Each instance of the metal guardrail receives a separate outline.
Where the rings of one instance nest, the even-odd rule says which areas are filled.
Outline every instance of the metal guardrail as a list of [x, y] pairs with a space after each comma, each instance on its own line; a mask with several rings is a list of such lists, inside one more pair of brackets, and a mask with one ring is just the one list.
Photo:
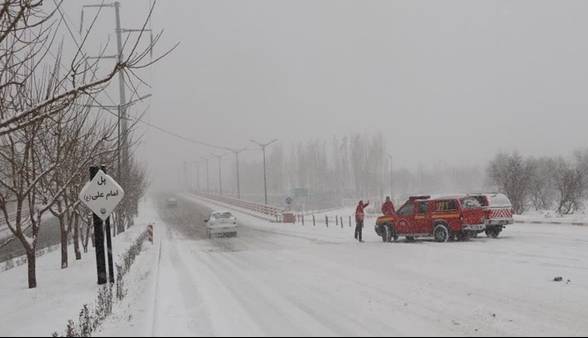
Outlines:
[[280, 208], [273, 206], [252, 202], [230, 197], [218, 195], [202, 193], [195, 193], [195, 195], [207, 198], [208, 199], [227, 204], [248, 210], [267, 216], [277, 219], [281, 218], [282, 214], [284, 210]]

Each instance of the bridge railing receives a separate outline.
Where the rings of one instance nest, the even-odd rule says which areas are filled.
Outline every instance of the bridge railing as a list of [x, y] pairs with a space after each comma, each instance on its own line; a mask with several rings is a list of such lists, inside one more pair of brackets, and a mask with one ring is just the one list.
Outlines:
[[260, 214], [271, 217], [273, 219], [280, 220], [284, 211], [283, 209], [277, 207], [244, 200], [239, 199], [227, 196], [218, 195], [214, 194], [200, 193], [195, 194], [206, 198], [212, 200], [231, 205], [237, 207], [245, 209]]

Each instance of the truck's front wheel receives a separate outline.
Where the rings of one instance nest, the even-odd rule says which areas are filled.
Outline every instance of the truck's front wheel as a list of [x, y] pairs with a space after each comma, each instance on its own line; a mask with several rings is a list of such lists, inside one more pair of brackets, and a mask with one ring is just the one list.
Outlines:
[[435, 241], [440, 242], [446, 242], [448, 241], [450, 237], [450, 233], [448, 227], [443, 224], [439, 224], [435, 227], [434, 231], [434, 235]]

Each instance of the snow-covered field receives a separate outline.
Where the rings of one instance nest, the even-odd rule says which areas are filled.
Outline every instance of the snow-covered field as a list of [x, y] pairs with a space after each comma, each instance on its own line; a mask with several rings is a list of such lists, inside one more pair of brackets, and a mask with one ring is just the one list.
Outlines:
[[[586, 227], [519, 224], [509, 227], [498, 240], [480, 238], [468, 242], [436, 243], [430, 241], [382, 243], [369, 225], [364, 230], [366, 244], [353, 241], [353, 228], [319, 227], [270, 223], [235, 211], [241, 224], [239, 238], [208, 240], [200, 236], [203, 219], [207, 211], [202, 205], [218, 209], [218, 205], [192, 196], [184, 195], [189, 210], [178, 210], [178, 217], [172, 222], [156, 219], [156, 248], [139, 263], [138, 271], [144, 271], [125, 302], [115, 310], [115, 315], [103, 326], [101, 336], [145, 335], [187, 336], [202, 335], [460, 335], [541, 335], [588, 335], [588, 231]], [[553, 282], [555, 276], [564, 277], [562, 282]]]
[[[90, 244], [89, 253], [83, 255], [83, 259], [79, 261], [73, 260], [73, 249], [70, 248], [70, 267], [65, 270], [60, 270], [60, 251], [55, 251], [37, 259], [37, 268], [38, 288], [31, 290], [27, 289], [27, 265], [0, 273], [0, 336], [49, 336], [54, 332], [63, 333], [68, 320], [77, 320], [82, 304], [92, 304], [95, 300], [97, 292], [95, 256]], [[113, 245], [116, 256], [123, 253], [137, 237], [139, 233], [145, 230], [145, 225], [151, 221], [151, 212], [155, 208], [142, 208], [146, 209], [134, 227], [113, 239]], [[145, 256], [149, 256], [149, 246], [146, 246]], [[137, 262], [144, 258], [140, 255]]]

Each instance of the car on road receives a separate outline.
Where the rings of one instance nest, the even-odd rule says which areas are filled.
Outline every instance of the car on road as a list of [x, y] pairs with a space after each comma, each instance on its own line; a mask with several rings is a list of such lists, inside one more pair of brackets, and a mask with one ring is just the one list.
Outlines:
[[168, 198], [166, 202], [167, 207], [169, 208], [173, 208], [177, 207], [178, 203], [177, 199], [175, 198]]
[[210, 214], [209, 218], [205, 220], [207, 231], [208, 238], [211, 239], [214, 237], [237, 237], [237, 219], [231, 212], [227, 211], [215, 211]]
[[486, 226], [484, 230], [487, 236], [496, 239], [506, 226], [514, 223], [512, 204], [506, 195], [498, 193], [483, 193], [481, 194], [470, 194], [469, 196], [476, 198], [485, 210], [486, 214]]
[[385, 242], [389, 242], [393, 239], [397, 240], [401, 235], [412, 241], [418, 237], [432, 237], [438, 242], [446, 242], [451, 239], [464, 240], [485, 229], [486, 211], [474, 197], [465, 196], [451, 196], [431, 198], [430, 196], [414, 196], [402, 205], [394, 215], [379, 217], [376, 222], [375, 231]]

